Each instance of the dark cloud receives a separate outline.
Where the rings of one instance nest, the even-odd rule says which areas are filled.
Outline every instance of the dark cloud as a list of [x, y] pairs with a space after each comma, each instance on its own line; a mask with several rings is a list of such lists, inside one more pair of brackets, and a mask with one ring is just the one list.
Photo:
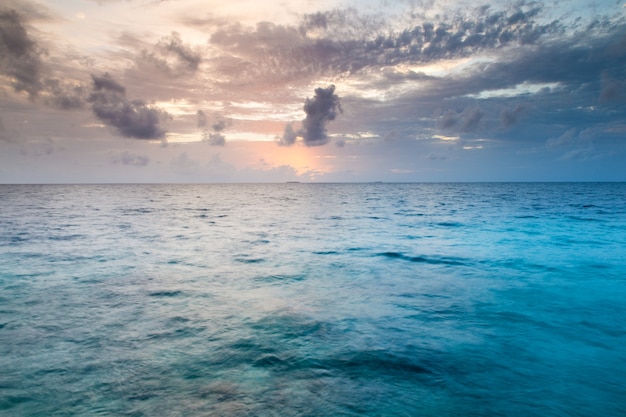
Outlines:
[[168, 36], [163, 38], [150, 50], [142, 50], [142, 57], [143, 61], [156, 68], [162, 73], [168, 76], [175, 77], [179, 77], [188, 75], [197, 71], [202, 60], [200, 53], [192, 48], [190, 45], [184, 44], [179, 33], [173, 32]]
[[275, 80], [307, 79], [320, 75], [351, 74], [370, 68], [378, 68], [400, 64], [429, 62], [434, 60], [466, 57], [482, 50], [500, 49], [506, 46], [536, 44], [546, 35], [562, 33], [563, 27], [559, 22], [539, 23], [540, 8], [535, 4], [518, 2], [516, 6], [507, 11], [492, 11], [488, 8], [481, 8], [472, 15], [461, 17], [440, 16], [430, 21], [415, 17], [406, 30], [399, 32], [393, 28], [395, 22], [386, 22], [381, 16], [363, 15], [352, 9], [304, 15], [299, 26], [284, 26], [266, 22], [260, 23], [254, 28], [247, 28], [241, 25], [223, 27], [214, 32], [210, 40], [213, 45], [222, 48], [224, 55], [214, 60], [221, 73], [238, 83], [244, 80], [269, 81]]
[[471, 106], [466, 108], [460, 113], [453, 110], [449, 110], [444, 113], [438, 121], [438, 127], [447, 130], [453, 130], [461, 132], [471, 132], [477, 130], [485, 113], [479, 106]]
[[[625, 93], [621, 80], [626, 80], [626, 50], [624, 40], [626, 29], [626, 19], [618, 18], [582, 26], [575, 31], [569, 31], [566, 36], [552, 38], [548, 41], [527, 47], [509, 48], [494, 52], [494, 60], [486, 63], [478, 62], [467, 67], [463, 71], [419, 82], [419, 88], [410, 89], [410, 85], [405, 84], [407, 92], [385, 101], [348, 97], [352, 112], [368, 125], [359, 128], [381, 132], [398, 127], [415, 136], [432, 134], [427, 130], [432, 126], [460, 133], [479, 132], [484, 135], [501, 136], [503, 140], [541, 143], [552, 137], [558, 137], [563, 125], [583, 129], [590, 126], [603, 127], [614, 137], [620, 135], [610, 128], [616, 120], [626, 120]], [[480, 110], [468, 111], [480, 102]], [[365, 77], [357, 80], [366, 82]], [[436, 108], [444, 109], [433, 113]], [[507, 129], [514, 125], [516, 130]]]
[[87, 93], [86, 89], [82, 84], [67, 82], [62, 82], [57, 79], [47, 79], [44, 84], [46, 91], [49, 93], [44, 100], [45, 104], [64, 110], [70, 110], [83, 108], [85, 103], [85, 97]]
[[306, 99], [303, 109], [306, 115], [305, 119], [302, 120], [302, 127], [298, 131], [294, 130], [292, 123], [287, 124], [282, 137], [276, 137], [276, 143], [280, 146], [292, 146], [300, 136], [306, 146], [319, 146], [327, 144], [330, 139], [328, 136], [326, 126], [337, 117], [337, 112], [342, 112], [342, 109], [339, 98], [335, 93], [335, 86], [331, 85], [326, 88], [315, 88], [315, 97]]
[[292, 123], [290, 123], [285, 126], [284, 132], [282, 136], [276, 139], [277, 144], [281, 146], [289, 146], [294, 145], [298, 137], [299, 133], [293, 129]]
[[622, 79], [617, 79], [608, 75], [606, 71], [601, 75], [601, 89], [600, 93], [599, 98], [600, 103], [618, 102], [620, 101], [624, 102], [626, 99], [626, 80]]
[[42, 80], [43, 66], [41, 55], [45, 55], [45, 50], [39, 47], [36, 41], [29, 36], [24, 25], [22, 17], [15, 10], [0, 11], [0, 71], [13, 79], [13, 86], [16, 91], [25, 91], [33, 98], [42, 90], [43, 86]]
[[225, 146], [226, 140], [225, 136], [221, 133], [217, 133], [205, 132], [203, 135], [203, 140], [207, 142], [208, 142], [209, 145], [214, 146]]
[[[8, 76], [15, 91], [28, 93], [29, 97], [33, 101], [39, 99], [46, 105], [65, 110], [77, 109], [83, 107], [86, 92], [84, 86], [78, 82], [74, 82], [50, 77], [51, 69], [44, 62], [47, 52], [27, 31], [24, 16], [14, 10], [0, 11], [0, 73]], [[31, 19], [47, 19], [45, 9], [40, 13], [27, 7], [23, 8]]]
[[343, 112], [339, 101], [339, 97], [335, 94], [335, 86], [332, 85], [327, 88], [315, 88], [315, 95], [312, 100], [307, 98], [304, 107], [306, 117], [302, 122], [302, 128], [301, 132], [304, 142], [308, 146], [319, 146], [328, 143], [329, 139], [326, 128], [329, 122], [334, 120], [338, 112]]
[[445, 160], [449, 158], [445, 155], [440, 154], [435, 152], [430, 152], [426, 157], [427, 159], [435, 161], [438, 160]]
[[226, 127], [227, 125], [227, 121], [225, 120], [220, 120], [212, 124], [212, 127], [215, 132], [219, 132], [223, 131]]
[[480, 107], [476, 106], [471, 107], [467, 108], [463, 111], [462, 116], [463, 121], [461, 126], [461, 130], [466, 132], [473, 131], [477, 130], [483, 117], [485, 113]]
[[517, 105], [513, 108], [506, 108], [501, 111], [500, 116], [501, 123], [504, 128], [508, 128], [517, 123], [518, 119], [523, 114], [526, 109], [523, 105]]
[[208, 119], [206, 115], [202, 110], [198, 110], [197, 114], [197, 126], [202, 129], [202, 140], [210, 145], [215, 146], [225, 146], [226, 142], [226, 138], [224, 134], [220, 133], [229, 125], [229, 121], [222, 119], [215, 122], [211, 125], [212, 131], [207, 128], [208, 123]]
[[21, 17], [27, 21], [60, 21], [59, 16], [53, 11], [43, 4], [38, 2], [37, 3], [26, 0], [2, 0], [2, 9], [7, 10], [13, 10], [18, 13]]
[[206, 127], [207, 125], [207, 117], [205, 113], [201, 110], [199, 110], [196, 112], [197, 120], [197, 127], [202, 129]]
[[125, 87], [120, 84], [114, 80], [112, 78], [107, 72], [100, 77], [92, 75], [93, 86], [94, 90], [99, 91], [109, 91], [119, 93], [123, 95], [126, 91]]
[[94, 113], [101, 121], [114, 128], [116, 132], [122, 136], [140, 139], [161, 139], [165, 137], [165, 131], [160, 124], [169, 117], [168, 113], [156, 107], [150, 106], [140, 100], [129, 101], [125, 96], [125, 88], [111, 78], [106, 72], [103, 76], [92, 75], [93, 83], [93, 91], [88, 100]]
[[441, 117], [438, 122], [438, 127], [445, 129], [450, 129], [456, 126], [459, 122], [459, 116], [457, 112], [452, 110], [448, 110], [448, 111], [444, 113]]
[[118, 154], [112, 155], [110, 159], [111, 163], [116, 164], [126, 165], [133, 166], [147, 166], [150, 160], [148, 156], [142, 155], [137, 154], [126, 151]]

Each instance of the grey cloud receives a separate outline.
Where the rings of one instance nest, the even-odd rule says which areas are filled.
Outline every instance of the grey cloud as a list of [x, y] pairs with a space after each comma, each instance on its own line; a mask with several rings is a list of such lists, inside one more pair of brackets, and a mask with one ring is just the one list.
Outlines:
[[507, 128], [517, 123], [518, 119], [523, 113], [526, 109], [525, 106], [517, 105], [513, 108], [506, 108], [501, 111], [500, 116], [501, 122], [504, 128]]
[[[361, 15], [355, 9], [305, 15], [299, 26], [283, 26], [265, 22], [260, 23], [254, 28], [248, 28], [238, 25], [223, 27], [214, 32], [210, 40], [213, 45], [221, 48], [224, 54], [214, 60], [220, 72], [233, 82], [242, 83], [252, 80], [270, 82], [278, 80], [309, 79], [319, 75], [352, 74], [368, 68], [377, 68], [405, 63], [422, 63], [440, 59], [464, 57], [481, 50], [501, 48], [508, 45], [537, 44], [539, 39], [548, 34], [560, 33], [562, 26], [559, 22], [539, 23], [541, 9], [530, 4], [518, 3], [516, 7], [506, 11], [491, 11], [487, 8], [468, 17], [438, 17], [431, 22], [415, 17], [406, 30], [399, 32], [393, 29], [394, 22], [385, 22], [382, 17]], [[419, 74], [410, 74], [414, 78], [424, 78]]]
[[108, 73], [106, 73], [99, 77], [92, 74], [93, 87], [95, 91], [101, 91], [106, 90], [122, 94], [125, 94], [126, 90], [125, 87], [120, 84], [114, 80], [112, 78]]
[[479, 106], [471, 106], [466, 108], [461, 112], [459, 113], [453, 110], [449, 110], [442, 115], [438, 122], [438, 127], [447, 130], [454, 130], [462, 132], [469, 132], [477, 130], [485, 113]]
[[198, 110], [197, 115], [197, 126], [202, 129], [202, 140], [212, 146], [225, 146], [226, 142], [226, 138], [224, 134], [220, 133], [230, 124], [226, 119], [221, 119], [217, 121], [211, 125], [212, 131], [207, 128], [208, 123], [208, 119], [206, 115], [202, 110]]
[[610, 76], [605, 71], [602, 75], [601, 80], [601, 89], [600, 93], [599, 98], [600, 103], [616, 102], [622, 100], [622, 101], [626, 99], [626, 80], [620, 80]]
[[298, 131], [294, 130], [292, 123], [287, 124], [282, 137], [276, 138], [276, 143], [280, 146], [289, 146], [294, 145], [298, 137], [301, 137], [306, 146], [319, 146], [327, 144], [330, 140], [327, 131], [327, 125], [336, 118], [338, 112], [342, 112], [342, 109], [339, 98], [335, 93], [335, 86], [331, 85], [326, 88], [315, 88], [315, 97], [306, 99], [303, 109], [306, 115], [305, 119], [302, 120], [302, 127]]
[[161, 122], [169, 117], [168, 113], [156, 107], [150, 106], [140, 100], [129, 101], [125, 96], [125, 88], [111, 78], [107, 73], [100, 77], [92, 75], [94, 90], [88, 100], [94, 113], [101, 121], [114, 128], [116, 132], [125, 137], [141, 139], [164, 139], [166, 131], [161, 126]]
[[284, 132], [282, 136], [276, 140], [277, 144], [281, 146], [289, 146], [294, 145], [298, 137], [299, 133], [293, 129], [293, 125], [290, 123], [285, 126]]
[[201, 110], [198, 110], [196, 114], [197, 118], [197, 127], [200, 128], [205, 128], [207, 125], [207, 117], [205, 113]]
[[339, 9], [303, 15], [298, 29], [301, 34], [314, 38], [323, 37], [331, 39], [341, 39], [360, 40], [376, 36], [385, 24], [385, 19], [381, 13], [362, 14], [356, 8], [349, 8], [345, 9]]
[[[479, 62], [462, 73], [421, 82], [419, 88], [387, 102], [374, 102], [362, 99], [358, 101], [351, 97], [351, 109], [364, 121], [376, 118], [378, 128], [395, 125], [411, 125], [415, 129], [426, 129], [413, 122], [417, 119], [434, 121], [437, 128], [463, 131], [462, 111], [476, 103], [475, 94], [527, 85], [555, 84], [552, 88], [545, 88], [533, 93], [515, 93], [511, 96], [486, 95], [480, 101], [484, 114], [477, 123], [469, 123], [478, 119], [479, 113], [468, 119], [464, 129], [494, 129], [493, 135], [505, 134], [503, 129], [517, 123], [516, 132], [506, 131], [506, 141], [515, 137], [520, 140], [544, 142], [547, 138], [557, 136], [558, 125], [607, 127], [615, 120], [625, 120], [624, 96], [618, 80], [626, 80], [626, 50], [623, 39], [626, 28], [626, 19], [606, 20], [602, 25], [594, 24], [582, 27], [577, 31], [528, 48], [515, 48], [502, 51], [499, 61], [484, 64]], [[433, 114], [432, 108], [443, 107], [445, 111]], [[524, 124], [519, 123], [523, 116], [528, 116]]]
[[[0, 73], [8, 76], [15, 91], [28, 93], [30, 99], [35, 100], [43, 97], [42, 102], [47, 105], [65, 110], [77, 109], [83, 107], [86, 92], [84, 86], [78, 82], [66, 81], [48, 77], [51, 71], [42, 59], [48, 54], [28, 33], [24, 16], [14, 10], [0, 12]], [[44, 10], [40, 13], [25, 7], [30, 19], [49, 19]]]
[[476, 77], [473, 81], [479, 81], [481, 90], [491, 83], [492, 88], [500, 88], [525, 82], [538, 83], [559, 82], [566, 88], [579, 94], [598, 94], [603, 74], [612, 73], [613, 78], [624, 78], [626, 74], [626, 53], [613, 53], [612, 49], [616, 43], [620, 42], [626, 29], [626, 23], [623, 19], [616, 22], [607, 22], [599, 28], [593, 24], [572, 36], [531, 49], [521, 52], [507, 61], [488, 66], [480, 78]]
[[302, 135], [304, 142], [307, 146], [319, 146], [328, 143], [329, 139], [326, 128], [329, 122], [335, 119], [338, 111], [343, 112], [339, 101], [339, 97], [335, 94], [335, 86], [332, 85], [327, 88], [316, 88], [313, 99], [307, 99], [304, 106], [306, 117], [302, 122]]
[[459, 122], [459, 116], [457, 112], [452, 110], [448, 110], [447, 112], [443, 114], [441, 118], [438, 122], [438, 126], [441, 128], [446, 129], [450, 129], [457, 125]]
[[137, 154], [126, 151], [112, 155], [110, 159], [111, 163], [116, 164], [126, 165], [133, 166], [147, 166], [150, 160], [148, 156], [142, 155]]
[[169, 36], [163, 38], [150, 50], [142, 50], [142, 59], [150, 65], [155, 67], [164, 74], [174, 77], [180, 77], [197, 71], [202, 60], [200, 53], [194, 49], [189, 45], [184, 44], [180, 36], [177, 32], [172, 32]]
[[223, 134], [217, 133], [213, 133], [205, 132], [203, 135], [203, 140], [209, 143], [209, 145], [214, 146], [225, 146], [226, 140], [225, 136]]
[[8, 10], [13, 10], [28, 21], [38, 20], [39, 21], [52, 21], [59, 20], [59, 16], [43, 4], [32, 2], [28, 0], [3, 0], [2, 3], [3, 9]]
[[462, 114], [463, 122], [461, 126], [461, 131], [473, 131], [477, 130], [483, 117], [485, 113], [481, 108], [477, 106], [473, 106], [465, 109]]
[[445, 155], [440, 154], [435, 152], [430, 152], [426, 157], [427, 159], [435, 161], [438, 160], [445, 160], [449, 158]]
[[22, 18], [15, 10], [9, 10], [0, 12], [0, 71], [13, 79], [13, 86], [16, 91], [25, 91], [32, 97], [36, 96], [43, 88], [42, 80], [43, 66], [41, 57], [45, 52], [28, 34], [22, 20]]
[[86, 88], [81, 84], [62, 82], [56, 79], [49, 79], [44, 82], [46, 90], [50, 93], [50, 96], [45, 98], [45, 104], [64, 110], [69, 110], [81, 108], [85, 105]]
[[216, 132], [220, 132], [225, 129], [227, 125], [227, 121], [225, 120], [220, 120], [211, 125], [213, 129]]

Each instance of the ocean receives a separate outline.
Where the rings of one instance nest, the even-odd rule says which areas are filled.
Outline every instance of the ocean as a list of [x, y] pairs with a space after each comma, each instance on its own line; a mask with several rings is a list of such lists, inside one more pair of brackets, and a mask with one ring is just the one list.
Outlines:
[[626, 416], [626, 183], [299, 184], [119, 185], [0, 185], [0, 416]]

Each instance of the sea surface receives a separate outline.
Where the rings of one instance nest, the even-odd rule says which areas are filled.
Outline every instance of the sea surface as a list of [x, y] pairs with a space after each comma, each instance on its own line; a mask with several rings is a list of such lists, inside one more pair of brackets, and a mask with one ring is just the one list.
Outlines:
[[626, 415], [626, 183], [299, 184], [151, 185], [0, 185], [0, 416], [622, 416]]

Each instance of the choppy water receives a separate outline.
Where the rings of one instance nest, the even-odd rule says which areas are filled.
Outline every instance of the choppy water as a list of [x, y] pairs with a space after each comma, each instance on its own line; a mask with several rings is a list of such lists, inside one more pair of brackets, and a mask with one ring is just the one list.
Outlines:
[[24, 416], [626, 416], [626, 184], [257, 184], [253, 185], [122, 185], [0, 186], [0, 415]]

